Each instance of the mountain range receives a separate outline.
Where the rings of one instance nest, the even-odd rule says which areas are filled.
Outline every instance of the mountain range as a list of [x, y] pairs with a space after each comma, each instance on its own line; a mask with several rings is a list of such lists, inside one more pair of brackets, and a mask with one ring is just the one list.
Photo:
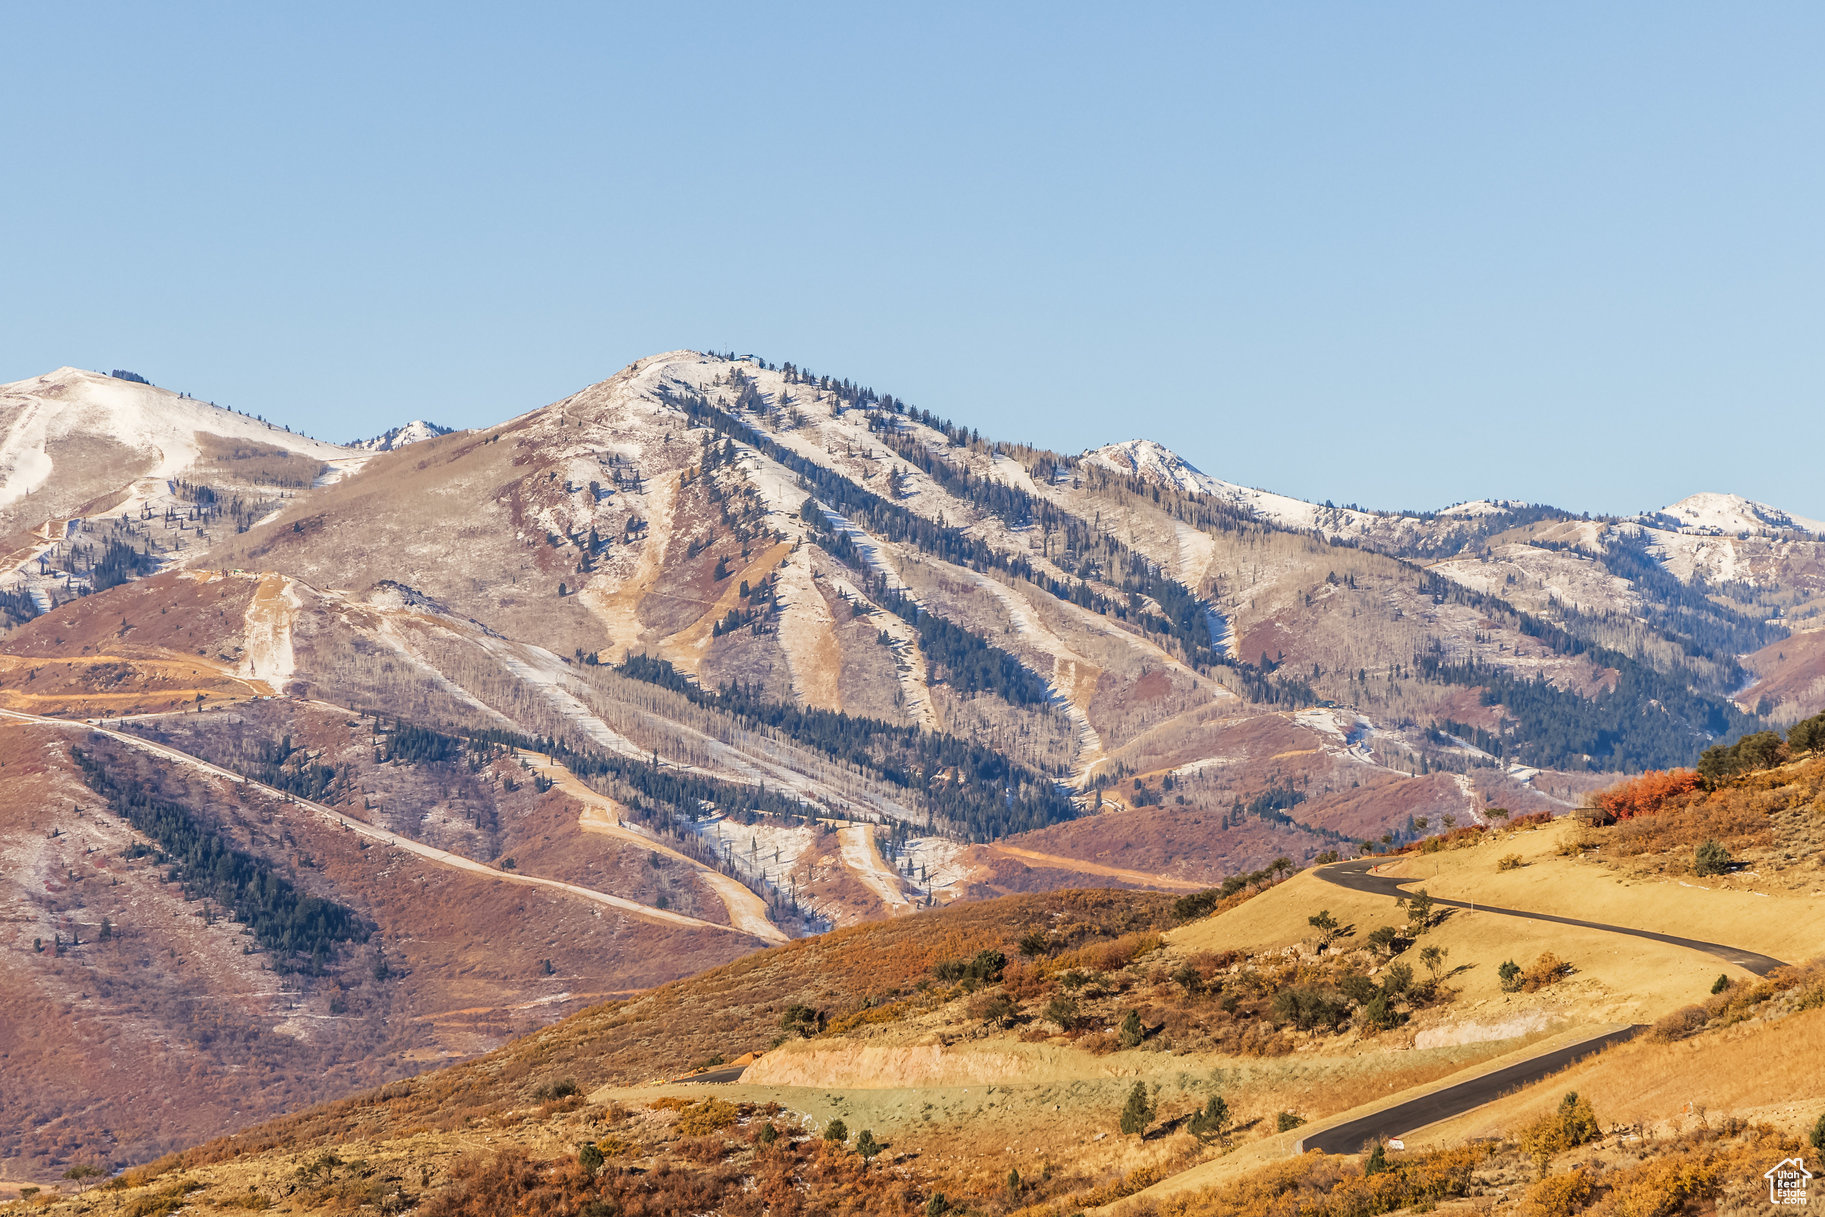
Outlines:
[[0, 888], [7, 924], [0, 1058], [31, 1083], [0, 1090], [0, 1176], [81, 1160], [133, 1161], [497, 1044], [596, 1002], [736, 960], [764, 946], [936, 905], [1096, 885], [1194, 893], [1274, 863], [1345, 857], [1508, 814], [1567, 811], [1620, 774], [1687, 764], [1713, 741], [1809, 717], [1825, 697], [1825, 525], [1729, 494], [1699, 494], [1641, 517], [1603, 518], [1502, 500], [1405, 513], [1316, 504], [1223, 482], [1145, 439], [1069, 454], [1000, 440], [852, 382], [751, 358], [678, 350], [644, 359], [572, 396], [475, 431], [415, 422], [358, 445], [335, 445], [141, 382], [68, 368], [0, 387]]

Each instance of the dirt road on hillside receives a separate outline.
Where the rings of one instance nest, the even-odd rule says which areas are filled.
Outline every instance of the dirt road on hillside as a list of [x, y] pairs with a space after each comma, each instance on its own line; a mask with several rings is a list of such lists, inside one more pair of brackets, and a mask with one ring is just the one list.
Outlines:
[[590, 788], [563, 766], [535, 754], [520, 752], [519, 756], [584, 806], [578, 824], [584, 831], [603, 834], [671, 857], [690, 865], [722, 901], [735, 928], [771, 943], [784, 943], [790, 937], [769, 919], [765, 901], [740, 881], [625, 825], [618, 804]]
[[991, 844], [985, 848], [1042, 868], [1065, 870], [1120, 879], [1141, 886], [1188, 892], [1205, 890], [1210, 884], [1174, 879], [1151, 873], [1108, 866], [1063, 856], [1047, 854], [1001, 844]]
[[85, 721], [54, 718], [1, 709], [0, 716], [30, 723], [90, 731], [198, 771], [260, 790], [281, 801], [308, 810], [364, 837], [437, 863], [504, 882], [543, 887], [560, 891], [648, 920], [752, 936], [739, 927], [716, 924], [558, 880], [498, 870], [468, 858], [424, 844], [357, 819], [345, 811], [294, 796], [177, 749], [126, 733], [114, 731]]
[[840, 828], [837, 833], [842, 862], [858, 879], [881, 899], [890, 916], [909, 910], [911, 905], [900, 886], [900, 878], [885, 862], [879, 852], [874, 836], [875, 826], [871, 824], [858, 824]]
[[[1783, 961], [1746, 949], [1670, 935], [1648, 930], [1582, 920], [1551, 914], [1505, 908], [1432, 896], [1435, 905], [1565, 925], [1631, 936], [1706, 953], [1760, 976], [1788, 965]], [[1403, 888], [1421, 880], [1374, 874], [1374, 868], [1380, 864], [1371, 859], [1357, 859], [1318, 868], [1315, 873], [1318, 878], [1352, 891], [1404, 899], [1412, 894]]]

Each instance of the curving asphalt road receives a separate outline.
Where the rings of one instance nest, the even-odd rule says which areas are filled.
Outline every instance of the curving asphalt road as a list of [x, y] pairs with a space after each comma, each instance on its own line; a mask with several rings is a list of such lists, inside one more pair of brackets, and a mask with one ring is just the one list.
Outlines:
[[697, 1074], [669, 1079], [673, 1083], [716, 1084], [729, 1084], [737, 1082], [748, 1066], [743, 1065], [716, 1069]]
[[[1641, 938], [1706, 953], [1761, 976], [1788, 965], [1783, 961], [1758, 953], [1735, 947], [1629, 927], [1594, 922], [1544, 913], [1511, 909], [1432, 896], [1435, 905], [1597, 930]], [[1317, 868], [1317, 878], [1349, 890], [1401, 899], [1411, 895], [1403, 886], [1419, 881], [1372, 874], [1370, 869], [1379, 863], [1372, 859], [1359, 859]]]
[[[1367, 1143], [1413, 1130], [1466, 1112], [1545, 1077], [1581, 1059], [1634, 1036], [1642, 1027], [1634, 1026], [1607, 1031], [1574, 1044], [1564, 1046], [1312, 1134], [1295, 1143], [1295, 1152], [1357, 1153]], [[1739, 948], [1646, 930], [1431, 896], [1436, 905], [1564, 925], [1636, 937], [1706, 953], [1761, 976], [1787, 964], [1768, 956]], [[1372, 874], [1376, 859], [1358, 859], [1316, 868], [1316, 877], [1348, 890], [1400, 899], [1412, 895], [1405, 888], [1419, 880]]]
[[1355, 1154], [1371, 1142], [1399, 1135], [1463, 1113], [1541, 1079], [1581, 1059], [1634, 1036], [1642, 1027], [1633, 1026], [1607, 1032], [1377, 1111], [1342, 1124], [1313, 1133], [1295, 1144], [1295, 1154], [1315, 1149], [1329, 1154]]

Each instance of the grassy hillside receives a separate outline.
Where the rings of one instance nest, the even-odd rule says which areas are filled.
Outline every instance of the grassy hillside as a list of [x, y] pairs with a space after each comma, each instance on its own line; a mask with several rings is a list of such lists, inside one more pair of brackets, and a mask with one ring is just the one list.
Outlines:
[[[1070, 1213], [1112, 1203], [1137, 1213], [1382, 1213], [1413, 1206], [1479, 1213], [1504, 1195], [1526, 1212], [1668, 1213], [1747, 1203], [1767, 1166], [1800, 1151], [1825, 1102], [1816, 1044], [1825, 1010], [1825, 967], [1803, 962], [1824, 933], [1817, 856], [1789, 849], [1816, 823], [1820, 761], [1805, 759], [1684, 795], [1660, 812], [1605, 827], [1570, 820], [1456, 833], [1389, 860], [1382, 871], [1434, 894], [1630, 927], [1679, 929], [1797, 962], [1759, 978], [1698, 951], [1488, 911], [1418, 907], [1334, 886], [1320, 872], [1267, 870], [1206, 894], [1055, 893], [960, 905], [800, 940], [575, 1016], [475, 1060], [244, 1131], [57, 1203], [73, 1211], [167, 1212], [181, 1201], [288, 1211], [607, 1212]], [[1407, 1093], [1630, 1021], [1650, 1030], [1543, 1082], [1413, 1135], [1372, 1163], [1362, 1156], [1286, 1158], [1298, 1136]], [[1730, 808], [1746, 867], [1699, 884], [1682, 864], [1694, 818], [1709, 831]], [[668, 1082], [728, 1060], [746, 1070], [738, 1081]]]

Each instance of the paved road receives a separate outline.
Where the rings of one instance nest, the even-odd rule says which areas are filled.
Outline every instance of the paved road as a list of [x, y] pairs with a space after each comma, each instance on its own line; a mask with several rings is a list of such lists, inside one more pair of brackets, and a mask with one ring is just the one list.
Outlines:
[[1634, 1026], [1611, 1031], [1433, 1092], [1307, 1136], [1295, 1145], [1295, 1154], [1314, 1149], [1333, 1154], [1358, 1154], [1368, 1142], [1395, 1136], [1464, 1113], [1547, 1076], [1583, 1058], [1632, 1037], [1642, 1027]]
[[670, 1079], [674, 1083], [720, 1084], [737, 1082], [745, 1070], [747, 1066], [737, 1066], [713, 1070], [702, 1073]]
[[[1537, 1081], [1585, 1057], [1631, 1037], [1642, 1028], [1635, 1026], [1606, 1032], [1380, 1110], [1332, 1128], [1317, 1131], [1296, 1143], [1295, 1153], [1315, 1149], [1328, 1153], [1357, 1153], [1371, 1140], [1398, 1135], [1466, 1112]], [[1639, 929], [1547, 914], [1433, 897], [1437, 905], [1627, 935], [1706, 953], [1761, 976], [1786, 965], [1772, 957], [1730, 946]], [[1404, 888], [1418, 880], [1372, 874], [1375, 859], [1360, 859], [1317, 868], [1318, 878], [1349, 890], [1399, 899], [1411, 895]]]
[[[1555, 915], [1454, 900], [1433, 896], [1433, 903], [1437, 905], [1591, 929], [1641, 938], [1706, 953], [1763, 977], [1778, 968], [1788, 966], [1784, 961], [1740, 948], [1634, 928], [1594, 922]], [[1358, 859], [1318, 868], [1316, 874], [1320, 879], [1353, 891], [1403, 898], [1413, 894], [1403, 890], [1405, 885], [1416, 883], [1417, 879], [1376, 875], [1369, 872], [1378, 863], [1372, 859]]]

